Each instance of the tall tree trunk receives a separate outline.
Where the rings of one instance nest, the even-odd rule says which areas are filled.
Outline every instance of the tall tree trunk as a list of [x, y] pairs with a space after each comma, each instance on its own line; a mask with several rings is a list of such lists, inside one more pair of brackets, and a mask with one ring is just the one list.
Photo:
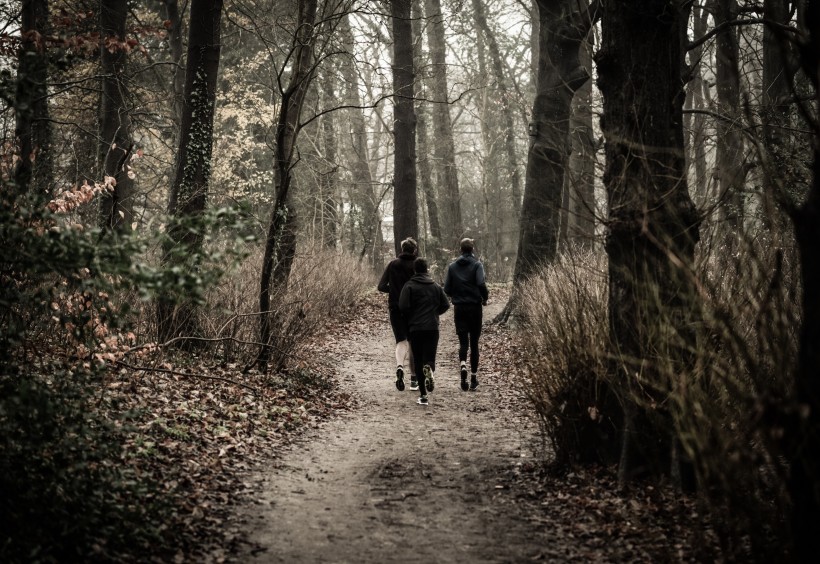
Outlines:
[[721, 142], [717, 144], [717, 152], [714, 175], [718, 181], [720, 206], [719, 213], [723, 233], [730, 236], [739, 232], [743, 225], [745, 204], [744, 199], [745, 168], [744, 163], [744, 142], [741, 134], [742, 122], [742, 110], [740, 106], [740, 84], [738, 28], [729, 24], [737, 19], [737, 0], [711, 0], [711, 8], [716, 26], [727, 25], [729, 26], [716, 36], [716, 86], [718, 106], [722, 117], [716, 124], [717, 134]]
[[[694, 169], [693, 190], [697, 204], [703, 204], [707, 198], [706, 127], [704, 116], [701, 112], [706, 106], [704, 99], [704, 88], [709, 88], [704, 84], [702, 67], [703, 45], [699, 45], [689, 51], [689, 63], [691, 78], [687, 85], [687, 95], [685, 101], [686, 110], [695, 110], [691, 113], [685, 113], [684, 117], [685, 143], [689, 157], [687, 166]], [[708, 12], [703, 6], [694, 6], [692, 10], [693, 22], [692, 26], [694, 38], [702, 37], [707, 32]]]
[[393, 125], [394, 141], [393, 215], [394, 247], [397, 255], [400, 251], [400, 241], [409, 236], [418, 237], [418, 224], [416, 164], [416, 121], [413, 101], [415, 76], [413, 65], [413, 41], [411, 21], [411, 0], [394, 0], [390, 3], [393, 34], [393, 59], [394, 121]]
[[[434, 153], [429, 149], [430, 145], [428, 134], [428, 122], [429, 108], [424, 100], [427, 98], [424, 80], [418, 80], [421, 90], [418, 94], [419, 101], [415, 105], [417, 121], [417, 144], [419, 157], [417, 161], [419, 189], [424, 198], [424, 203], [429, 224], [429, 240], [419, 241], [425, 253], [437, 262], [447, 256], [442, 250], [443, 242], [440, 215], [429, 155]], [[418, 38], [422, 37], [421, 25], [424, 16], [420, 0], [413, 0], [411, 8], [412, 12], [412, 28], [413, 36]], [[420, 77], [424, 76], [424, 69], [426, 62], [422, 48], [422, 42], [418, 40], [414, 42], [413, 54], [415, 74]]]
[[293, 203], [291, 171], [303, 104], [315, 73], [314, 47], [316, 39], [316, 30], [314, 26], [317, 10], [317, 0], [300, 0], [297, 25], [293, 38], [293, 58], [291, 74], [287, 87], [282, 93], [282, 98], [276, 131], [276, 163], [275, 174], [276, 196], [270, 221], [263, 260], [259, 304], [261, 314], [260, 333], [261, 348], [256, 362], [262, 370], [266, 369], [270, 355], [269, 347], [272, 335], [273, 319], [271, 313], [271, 295], [275, 287], [283, 291], [286, 289], [296, 249], [296, 210]]
[[19, 146], [19, 160], [14, 168], [13, 176], [18, 194], [29, 194], [38, 199], [47, 199], [51, 190], [48, 184], [52, 179], [51, 131], [48, 104], [48, 60], [45, 41], [48, 34], [48, 0], [23, 0], [21, 8], [21, 41], [18, 56], [15, 101], [15, 133]]
[[519, 175], [517, 153], [515, 145], [516, 132], [515, 119], [511, 103], [512, 92], [509, 86], [509, 81], [504, 72], [504, 64], [499, 45], [494, 34], [488, 25], [484, 8], [484, 3], [480, 0], [473, 0], [473, 7], [477, 26], [486, 42], [492, 65], [492, 72], [499, 89], [498, 96], [501, 103], [501, 112], [503, 121], [504, 147], [506, 154], [506, 162], [503, 169], [505, 180], [509, 182], [510, 194], [513, 205], [513, 221], [507, 225], [516, 226], [521, 212], [522, 199], [521, 180]]
[[168, 24], [168, 42], [171, 61], [173, 94], [172, 109], [175, 123], [180, 124], [184, 105], [184, 90], [185, 72], [183, 64], [183, 50], [182, 17], [179, 10], [178, 0], [163, 0]]
[[[170, 224], [168, 230], [169, 243], [165, 246], [163, 264], [196, 269], [202, 252], [203, 236], [195, 224], [205, 211], [211, 168], [216, 85], [221, 50], [220, 31], [222, 0], [194, 0], [191, 5], [191, 22], [189, 33], [184, 99], [180, 136], [173, 182], [170, 189], [169, 206]], [[199, 330], [193, 302], [165, 298], [158, 301], [158, 333], [161, 341], [185, 335], [194, 336]]]
[[789, 174], [788, 156], [792, 142], [789, 132], [790, 128], [790, 111], [791, 83], [793, 76], [794, 61], [789, 48], [790, 42], [776, 26], [780, 25], [785, 26], [789, 24], [790, 17], [788, 0], [764, 0], [764, 19], [772, 24], [764, 26], [763, 37], [763, 65], [762, 74], [763, 122], [764, 144], [769, 161], [763, 176], [763, 195], [764, 221], [771, 231], [776, 231], [778, 237], [785, 228], [785, 216], [776, 204], [777, 195], [782, 193], [793, 181]]
[[[330, 249], [335, 249], [337, 240], [337, 219], [336, 214], [337, 184], [336, 179], [338, 167], [337, 160], [337, 140], [335, 120], [336, 112], [330, 111], [322, 116], [322, 134], [324, 153], [324, 166], [326, 170], [320, 175], [320, 195], [316, 198], [319, 215], [323, 246]], [[335, 69], [329, 68], [324, 74], [323, 88], [324, 108], [330, 108], [336, 101], [336, 82]]]
[[[820, 466], [817, 455], [820, 450], [820, 248], [817, 243], [820, 239], [820, 121], [817, 117], [817, 100], [813, 102], [814, 113], [812, 146], [813, 150], [812, 182], [809, 193], [801, 208], [794, 213], [795, 234], [800, 257], [803, 294], [802, 299], [802, 323], [800, 328], [798, 365], [795, 383], [797, 421], [791, 441], [792, 446], [789, 488], [793, 506], [791, 520], [795, 549], [795, 561], [802, 563], [814, 562], [820, 550]], [[804, 33], [804, 41], [800, 49], [801, 65], [813, 87], [815, 95], [820, 91], [820, 0], [807, 0], [804, 14], [798, 14]]]
[[513, 284], [521, 284], [539, 265], [552, 261], [556, 256], [564, 179], [570, 148], [569, 126], [572, 100], [576, 91], [590, 78], [580, 59], [580, 50], [598, 10], [598, 1], [592, 2], [589, 11], [578, 13], [572, 9], [577, 3], [567, 0], [538, 0], [540, 24], [538, 91], [533, 108], [533, 121], [530, 125], [530, 143], [517, 258]]
[[366, 123], [361, 107], [360, 81], [354, 62], [354, 40], [350, 24], [350, 15], [346, 13], [341, 16], [339, 28], [347, 53], [342, 63], [342, 73], [346, 88], [345, 101], [349, 107], [347, 114], [350, 121], [350, 147], [352, 154], [349, 160], [353, 184], [351, 188], [351, 200], [361, 211], [359, 226], [363, 241], [361, 255], [369, 255], [374, 272], [383, 269], [382, 256], [382, 246], [381, 219], [378, 206], [379, 200], [376, 194], [376, 187], [371, 170]]
[[[596, 147], [593, 128], [592, 95], [592, 81], [587, 81], [577, 91], [573, 99], [571, 119], [571, 154], [569, 162], [569, 174], [565, 176], [568, 181], [565, 189], [568, 196], [568, 204], [567, 239], [589, 248], [593, 246], [595, 235], [595, 212], [596, 206], [594, 194]], [[581, 62], [591, 74], [592, 62], [592, 34], [590, 33], [581, 48]]]
[[[506, 205], [509, 199], [501, 196], [506, 187], [502, 185], [500, 172], [501, 166], [500, 149], [498, 141], [499, 119], [494, 107], [498, 94], [494, 88], [487, 86], [481, 89], [480, 122], [482, 140], [484, 149], [482, 167], [482, 224], [485, 228], [482, 244], [485, 270], [488, 278], [500, 280], [497, 271], [502, 262], [502, 228], [506, 231], [517, 223], [518, 213], [513, 217], [505, 217], [505, 212], [510, 213], [510, 206]], [[474, 16], [476, 21], [477, 33], [476, 49], [479, 77], [490, 77], [485, 34], [481, 24], [483, 5], [474, 3]]]
[[130, 112], [127, 106], [129, 92], [125, 69], [127, 57], [126, 46], [126, 21], [128, 10], [127, 0], [102, 0], [100, 8], [102, 85], [102, 94], [100, 114], [100, 136], [98, 154], [104, 176], [114, 178], [113, 189], [101, 199], [100, 221], [103, 228], [124, 232], [130, 231], [133, 220], [134, 183], [130, 177], [128, 164], [132, 149]]
[[455, 149], [450, 112], [446, 57], [446, 44], [444, 28], [444, 19], [440, 0], [424, 0], [427, 23], [427, 35], [431, 61], [430, 83], [432, 96], [436, 103], [433, 106], [434, 153], [436, 158], [437, 184], [440, 190], [441, 222], [443, 233], [442, 246], [451, 251], [456, 250], [464, 232], [461, 211], [458, 172], [455, 160]]
[[[682, 371], [687, 360], [682, 351], [694, 346], [695, 295], [689, 275], [699, 231], [699, 219], [687, 188], [682, 126], [683, 82], [683, 47], [679, 32], [683, 15], [682, 8], [665, 0], [641, 0], [628, 4], [604, 2], [602, 46], [597, 58], [600, 89], [604, 98], [602, 125], [606, 143], [606, 166], [604, 181], [608, 197], [606, 251], [609, 258], [609, 324], [617, 382], [621, 382], [626, 421], [619, 474], [622, 481], [671, 472], [672, 427], [670, 417], [663, 407], [663, 392], [672, 383], [665, 381], [675, 369]], [[686, 341], [679, 349], [673, 335]]]

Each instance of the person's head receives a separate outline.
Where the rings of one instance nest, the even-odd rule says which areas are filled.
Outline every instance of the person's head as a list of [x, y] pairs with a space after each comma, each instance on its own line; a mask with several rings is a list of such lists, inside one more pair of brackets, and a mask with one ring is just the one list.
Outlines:
[[411, 236], [401, 241], [401, 252], [411, 254], [416, 254], [418, 250], [418, 244]]
[[469, 238], [463, 238], [460, 243], [461, 252], [464, 254], [472, 254], [475, 247], [474, 240]]
[[426, 259], [420, 257], [416, 258], [413, 264], [415, 273], [420, 274], [428, 273], [428, 263]]

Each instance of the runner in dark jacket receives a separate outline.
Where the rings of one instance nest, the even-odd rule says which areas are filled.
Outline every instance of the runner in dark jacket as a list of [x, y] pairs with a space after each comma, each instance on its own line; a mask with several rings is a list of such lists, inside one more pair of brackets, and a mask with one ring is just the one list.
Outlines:
[[[459, 352], [461, 384], [462, 391], [475, 390], [478, 385], [477, 373], [479, 358], [479, 338], [482, 326], [482, 306], [486, 304], [489, 296], [483, 266], [473, 254], [474, 240], [466, 238], [461, 241], [461, 256], [449, 265], [445, 280], [444, 291], [451, 299], [454, 309], [454, 320], [459, 342]], [[470, 352], [470, 360], [471, 378], [468, 386], [466, 361], [468, 348]]]
[[399, 391], [404, 391], [404, 371], [405, 359], [407, 359], [411, 375], [411, 389], [417, 389], [416, 373], [414, 369], [412, 353], [408, 339], [407, 323], [399, 308], [399, 297], [404, 284], [414, 275], [413, 264], [418, 252], [418, 244], [413, 238], [407, 238], [401, 242], [401, 253], [387, 265], [377, 287], [380, 292], [388, 293], [388, 300], [389, 318], [396, 342], [395, 354], [397, 366], [396, 373], [396, 386]]
[[418, 383], [420, 395], [418, 403], [422, 405], [428, 405], [427, 391], [432, 392], [434, 388], [434, 376], [436, 355], [439, 338], [439, 316], [449, 309], [449, 302], [441, 287], [432, 280], [428, 273], [428, 265], [425, 259], [419, 258], [414, 261], [415, 274], [403, 287], [399, 301], [399, 306], [408, 323], [410, 345], [412, 350], [415, 363], [416, 374], [423, 374], [425, 378], [420, 378]]

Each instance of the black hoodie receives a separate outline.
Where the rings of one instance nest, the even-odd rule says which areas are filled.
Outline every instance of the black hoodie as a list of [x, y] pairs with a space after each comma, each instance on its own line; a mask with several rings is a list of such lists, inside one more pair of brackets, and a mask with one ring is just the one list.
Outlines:
[[442, 288], [432, 280], [428, 273], [416, 274], [404, 285], [400, 295], [399, 308], [407, 320], [409, 332], [427, 330], [439, 330], [439, 316], [449, 309], [449, 302]]
[[414, 275], [414, 261], [416, 257], [414, 254], [403, 252], [388, 264], [379, 282], [377, 287], [380, 292], [389, 293], [388, 301], [388, 305], [390, 309], [398, 308], [398, 304], [400, 293], [404, 285]]

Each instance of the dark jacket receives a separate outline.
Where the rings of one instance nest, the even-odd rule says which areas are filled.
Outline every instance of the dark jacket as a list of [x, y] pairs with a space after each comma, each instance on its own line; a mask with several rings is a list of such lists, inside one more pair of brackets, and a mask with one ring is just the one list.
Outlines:
[[414, 265], [415, 255], [403, 252], [388, 264], [379, 282], [377, 287], [380, 292], [389, 293], [388, 302], [389, 309], [394, 309], [398, 308], [399, 297], [402, 289], [405, 284], [414, 274]]
[[399, 306], [408, 323], [408, 328], [410, 332], [426, 330], [439, 330], [439, 316], [449, 309], [449, 302], [441, 287], [433, 281], [428, 274], [415, 274], [405, 285], [400, 295]]
[[449, 265], [444, 286], [444, 292], [451, 298], [453, 305], [482, 304], [488, 300], [488, 293], [483, 266], [472, 254], [464, 254]]

